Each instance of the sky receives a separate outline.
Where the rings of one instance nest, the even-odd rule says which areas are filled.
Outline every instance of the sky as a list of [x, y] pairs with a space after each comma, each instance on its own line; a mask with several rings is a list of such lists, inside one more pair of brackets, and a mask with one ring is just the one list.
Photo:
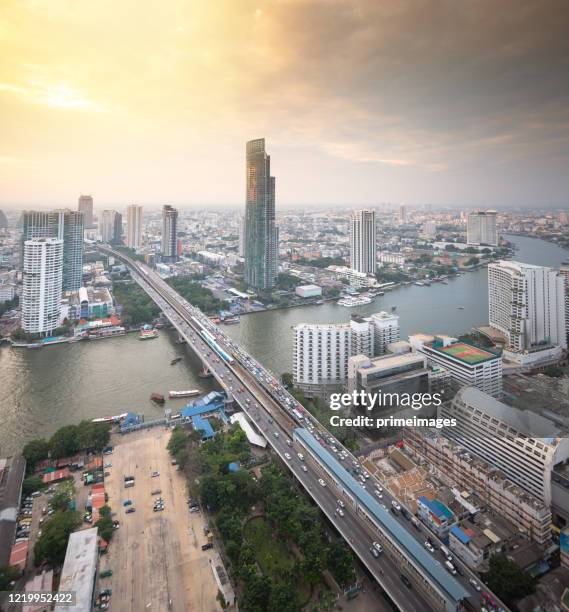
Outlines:
[[564, 1], [489, 0], [119, 0], [1, 0], [0, 5], [0, 206], [74, 206], [80, 193], [92, 194], [96, 206], [167, 203], [180, 206], [243, 206], [245, 193], [245, 141], [264, 136], [276, 180], [277, 206], [372, 205], [385, 202], [470, 207], [536, 206], [569, 207], [569, 12]]

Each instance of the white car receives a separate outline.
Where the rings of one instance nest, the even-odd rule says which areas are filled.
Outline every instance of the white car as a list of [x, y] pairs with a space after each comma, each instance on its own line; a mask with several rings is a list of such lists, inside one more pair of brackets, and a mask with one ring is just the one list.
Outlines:
[[336, 512], [340, 517], [344, 517], [344, 511], [340, 508], [336, 508]]
[[321, 478], [318, 480], [319, 484], [323, 487], [326, 487], [326, 482], [322, 479]]
[[401, 507], [399, 503], [395, 500], [393, 500], [392, 503], [393, 508], [398, 511], [402, 510], [401, 509]]
[[432, 545], [427, 541], [425, 541], [424, 544], [424, 546], [429, 552], [434, 553], [435, 551]]
[[277, 438], [279, 437], [279, 433], [275, 431], [274, 433], [274, 437]]
[[381, 499], [382, 498], [382, 494], [379, 490], [375, 490], [374, 492], [377, 497]]
[[380, 544], [378, 542], [374, 541], [373, 540], [372, 545], [378, 552], [382, 552], [382, 548]]
[[340, 508], [344, 508], [345, 507], [345, 503], [342, 500], [338, 499], [337, 501], [338, 505]]
[[301, 453], [297, 453], [298, 458], [300, 461], [304, 461], [304, 457]]
[[289, 453], [285, 453], [284, 455], [286, 459], [290, 461], [291, 459], [291, 455]]
[[481, 587], [479, 583], [473, 578], [470, 578], [469, 580], [470, 584], [474, 587], [477, 592], [479, 592], [481, 591]]
[[308, 470], [305, 464], [302, 464], [301, 467], [301, 469], [305, 472], [309, 471]]

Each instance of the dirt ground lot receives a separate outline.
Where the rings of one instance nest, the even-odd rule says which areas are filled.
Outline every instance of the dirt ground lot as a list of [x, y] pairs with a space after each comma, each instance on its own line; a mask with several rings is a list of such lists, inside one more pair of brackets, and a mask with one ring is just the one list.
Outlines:
[[[111, 443], [115, 445], [113, 454], [104, 456], [104, 463], [112, 463], [111, 476], [105, 479], [105, 487], [115, 519], [120, 520], [120, 528], [116, 530], [107, 555], [101, 558], [100, 570], [113, 569], [112, 577], [99, 580], [98, 589], [112, 588], [111, 610], [121, 611], [132, 610], [137, 612], [142, 610], [214, 612], [222, 609], [216, 599], [218, 590], [209, 561], [211, 551], [202, 552], [201, 547], [207, 541], [204, 532], [204, 520], [201, 513], [188, 513], [186, 486], [183, 476], [170, 464], [170, 456], [166, 448], [171, 432], [162, 428], [153, 428], [120, 437], [116, 435]], [[165, 508], [163, 512], [153, 512], [153, 502], [156, 497], [150, 492], [160, 488]], [[135, 476], [135, 486], [124, 489], [123, 478], [126, 474]], [[131, 499], [136, 512], [127, 514], [122, 501]], [[159, 477], [151, 477], [152, 471], [160, 471]]]

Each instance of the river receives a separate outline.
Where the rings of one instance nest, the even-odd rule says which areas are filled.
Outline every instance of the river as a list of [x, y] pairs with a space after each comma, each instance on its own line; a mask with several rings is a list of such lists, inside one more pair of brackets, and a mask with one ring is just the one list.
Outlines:
[[[173, 342], [174, 336], [163, 330], [158, 339], [140, 343], [135, 333], [125, 337], [51, 347], [38, 350], [13, 349], [3, 344], [0, 352], [0, 457], [17, 452], [27, 440], [40, 436], [48, 436], [63, 425], [110, 414], [117, 414], [131, 410], [144, 413], [147, 419], [163, 416], [163, 409], [148, 400], [152, 391], [164, 394], [173, 389], [199, 388], [208, 391], [214, 384], [197, 377], [200, 362], [183, 347]], [[369, 314], [397, 306], [402, 339], [415, 332], [457, 334], [468, 332], [474, 325], [487, 323], [487, 270], [480, 269], [450, 280], [448, 285], [436, 283], [429, 287], [410, 286], [394, 289], [363, 308], [349, 309], [330, 302], [324, 305], [264, 312], [243, 316], [239, 325], [228, 326], [223, 329], [264, 365], [278, 374], [291, 370], [293, 339], [291, 327], [299, 323], [347, 322], [352, 313]], [[518, 248], [515, 260], [557, 268], [569, 255], [566, 250], [538, 239], [512, 237]], [[165, 404], [176, 412], [185, 404], [185, 400], [174, 400]], [[171, 367], [170, 362], [175, 356], [185, 356], [182, 361]]]

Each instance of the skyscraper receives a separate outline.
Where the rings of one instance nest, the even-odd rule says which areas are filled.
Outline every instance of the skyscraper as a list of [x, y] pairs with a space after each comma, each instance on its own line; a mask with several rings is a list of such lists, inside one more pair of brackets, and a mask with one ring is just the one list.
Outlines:
[[500, 261], [488, 265], [489, 313], [489, 325], [504, 334], [507, 341], [507, 350], [516, 353], [535, 353], [538, 349], [555, 346], [565, 348], [567, 344], [565, 324], [565, 297], [564, 278], [558, 273], [550, 268], [511, 261]]
[[467, 243], [474, 245], [481, 245], [498, 246], [499, 239], [496, 218], [497, 214], [496, 211], [478, 211], [469, 214], [467, 220]]
[[115, 210], [105, 209], [102, 214], [99, 228], [101, 236], [102, 241], [106, 243], [110, 243], [112, 241], [114, 228], [114, 222]]
[[161, 253], [163, 261], [170, 261], [172, 262], [177, 260], [177, 223], [178, 211], [170, 205], [164, 205], [162, 211], [162, 232]]
[[569, 261], [566, 261], [561, 265], [560, 270], [560, 275], [564, 278], [565, 301], [565, 315], [566, 329], [566, 333], [569, 337]]
[[140, 247], [142, 238], [142, 206], [134, 205], [129, 205], [127, 208], [126, 246], [135, 250]]
[[404, 226], [407, 222], [407, 212], [405, 204], [401, 204], [399, 208], [399, 224]]
[[123, 243], [122, 234], [123, 236], [123, 229], [122, 214], [115, 211], [113, 227], [113, 232], [112, 245], [122, 245]]
[[82, 273], [84, 242], [84, 216], [83, 212], [66, 209], [60, 209], [52, 211], [24, 211], [22, 218], [22, 229], [21, 246], [22, 259], [24, 252], [24, 244], [27, 240], [44, 237], [51, 237], [63, 240], [63, 276], [62, 285], [63, 291], [77, 291], [82, 285]]
[[275, 286], [278, 272], [278, 230], [275, 220], [275, 178], [270, 175], [270, 156], [266, 154], [264, 138], [250, 141], [246, 145], [246, 202], [244, 236], [245, 280], [247, 284], [257, 289], [264, 290], [270, 289]]
[[350, 250], [351, 268], [359, 272], [375, 275], [376, 269], [376, 235], [375, 212], [370, 210], [358, 210], [353, 212], [350, 221]]
[[88, 195], [80, 195], [78, 202], [78, 210], [84, 214], [84, 228], [93, 228], [93, 200], [92, 196]]
[[24, 241], [23, 270], [22, 308], [22, 328], [29, 333], [49, 334], [58, 327], [61, 313], [61, 299], [63, 274], [64, 240], [50, 237], [40, 237]]

